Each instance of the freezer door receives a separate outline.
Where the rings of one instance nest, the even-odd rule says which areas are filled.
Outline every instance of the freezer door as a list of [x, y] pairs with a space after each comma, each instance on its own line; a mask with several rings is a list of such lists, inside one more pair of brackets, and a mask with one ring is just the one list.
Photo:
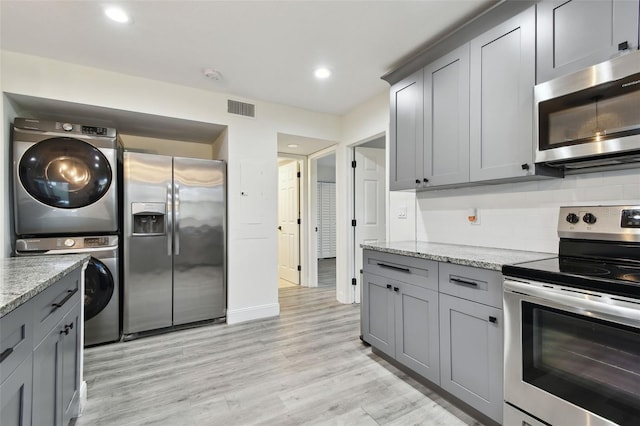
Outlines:
[[[129, 334], [172, 326], [172, 245], [171, 230], [173, 197], [172, 174], [172, 157], [149, 154], [124, 152], [124, 255], [123, 334]], [[159, 229], [160, 221], [165, 224]]]
[[226, 305], [225, 264], [225, 163], [221, 161], [182, 158], [174, 157], [174, 200], [175, 210], [174, 233], [174, 262], [173, 313], [174, 325], [224, 317]]

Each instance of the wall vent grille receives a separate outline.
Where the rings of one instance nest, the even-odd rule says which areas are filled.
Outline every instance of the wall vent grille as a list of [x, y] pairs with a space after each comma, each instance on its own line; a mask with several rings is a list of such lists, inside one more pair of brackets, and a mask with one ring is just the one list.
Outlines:
[[232, 100], [228, 100], [228, 113], [255, 118], [255, 105]]

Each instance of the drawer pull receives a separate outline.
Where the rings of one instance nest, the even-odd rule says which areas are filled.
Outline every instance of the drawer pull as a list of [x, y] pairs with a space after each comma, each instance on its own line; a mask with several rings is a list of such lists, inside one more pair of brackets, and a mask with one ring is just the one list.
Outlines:
[[411, 272], [409, 268], [400, 267], [392, 265], [390, 265], [382, 263], [377, 263], [378, 266], [385, 268], [396, 270], [409, 273]]
[[450, 281], [459, 284], [467, 285], [471, 286], [476, 287], [479, 285], [475, 282], [464, 280], [457, 278], [450, 278]]
[[14, 350], [13, 347], [11, 347], [2, 352], [2, 353], [0, 356], [0, 363], [10, 356]]
[[63, 300], [58, 303], [53, 303], [52, 306], [54, 309], [53, 308], [52, 312], [61, 307], [78, 292], [78, 288], [76, 288], [72, 290], [68, 290], [68, 293]]

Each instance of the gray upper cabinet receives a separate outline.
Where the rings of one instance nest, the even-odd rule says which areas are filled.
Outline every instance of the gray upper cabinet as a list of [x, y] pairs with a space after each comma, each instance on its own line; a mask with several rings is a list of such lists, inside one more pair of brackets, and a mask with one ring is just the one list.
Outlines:
[[470, 181], [475, 182], [526, 176], [533, 167], [533, 88], [535, 81], [535, 9], [530, 8], [472, 40], [470, 51]]
[[424, 144], [423, 159], [424, 169], [423, 186], [437, 186], [469, 182], [469, 45], [468, 43], [432, 63], [424, 69]]
[[423, 70], [419, 70], [391, 87], [390, 147], [390, 190], [416, 189], [422, 181], [418, 176], [422, 174], [423, 130], [424, 117], [423, 110]]
[[617, 54], [626, 42], [629, 49], [636, 49], [638, 45], [638, 36], [639, 0], [545, 0], [537, 5], [537, 82], [540, 83], [604, 61]]

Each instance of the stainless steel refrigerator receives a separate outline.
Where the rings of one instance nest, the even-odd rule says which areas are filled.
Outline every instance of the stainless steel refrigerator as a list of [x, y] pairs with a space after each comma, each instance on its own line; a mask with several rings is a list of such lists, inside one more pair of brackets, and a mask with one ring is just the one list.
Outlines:
[[226, 167], [223, 161], [184, 158], [132, 152], [124, 152], [124, 239], [123, 280], [123, 334], [127, 337], [141, 332], [226, 317], [225, 234]]

